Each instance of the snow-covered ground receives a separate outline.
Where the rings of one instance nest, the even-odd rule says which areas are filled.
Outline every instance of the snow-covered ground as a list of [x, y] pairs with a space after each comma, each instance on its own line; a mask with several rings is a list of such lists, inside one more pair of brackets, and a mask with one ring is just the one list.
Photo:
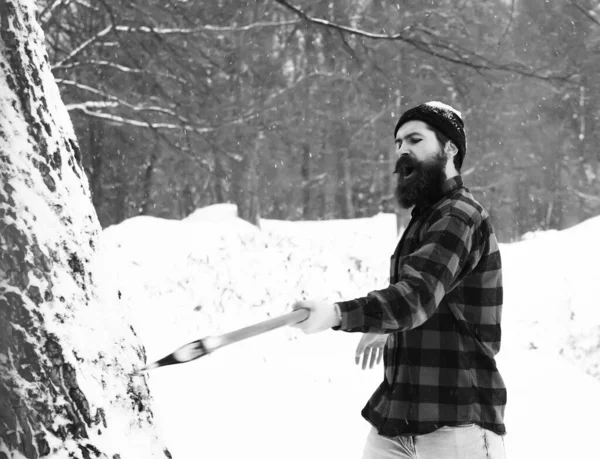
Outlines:
[[[131, 321], [146, 348], [148, 361], [156, 360], [188, 341], [229, 331], [288, 311], [292, 303], [299, 298], [350, 299], [387, 284], [389, 257], [396, 243], [394, 215], [380, 215], [367, 219], [314, 222], [287, 222], [263, 220], [261, 231], [236, 218], [233, 205], [217, 205], [197, 211], [182, 222], [140, 216], [106, 229], [102, 235], [101, 264], [96, 276], [104, 298], [111, 298], [132, 314]], [[384, 375], [381, 366], [365, 371], [354, 365], [354, 350], [360, 335], [330, 331], [310, 337], [288, 327], [230, 346], [191, 363], [154, 370], [147, 374], [158, 429], [175, 459], [199, 458], [360, 458], [368, 426], [359, 412]], [[555, 457], [598, 458], [596, 414], [600, 405], [600, 382], [583, 371], [595, 372], [599, 358], [600, 302], [597, 297], [598, 267], [593, 261], [600, 259], [600, 218], [595, 218], [568, 230], [533, 234], [521, 242], [502, 246], [505, 281], [503, 348], [497, 361], [509, 388], [506, 416], [508, 458]]]

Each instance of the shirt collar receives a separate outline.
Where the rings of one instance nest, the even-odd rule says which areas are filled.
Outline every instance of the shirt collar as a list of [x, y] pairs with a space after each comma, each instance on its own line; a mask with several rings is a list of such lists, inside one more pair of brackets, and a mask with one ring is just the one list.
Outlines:
[[457, 175], [447, 180], [443, 183], [442, 189], [445, 197], [451, 194], [456, 190], [462, 187], [463, 187], [463, 181], [461, 175]]

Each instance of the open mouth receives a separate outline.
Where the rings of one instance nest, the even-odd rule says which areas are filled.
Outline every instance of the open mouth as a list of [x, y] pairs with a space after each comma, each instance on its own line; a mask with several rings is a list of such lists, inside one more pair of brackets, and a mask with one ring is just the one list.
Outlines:
[[414, 174], [415, 168], [409, 165], [404, 165], [402, 168], [403, 178], [408, 178]]
[[403, 156], [397, 160], [394, 170], [394, 174], [398, 174], [403, 180], [406, 179], [411, 178], [412, 176], [417, 174], [418, 162], [414, 159], [407, 156]]

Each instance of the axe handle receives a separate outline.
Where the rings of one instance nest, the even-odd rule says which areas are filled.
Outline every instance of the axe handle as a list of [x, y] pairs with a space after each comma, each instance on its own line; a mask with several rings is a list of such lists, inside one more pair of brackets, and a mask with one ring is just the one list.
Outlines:
[[219, 343], [217, 347], [221, 347], [256, 336], [275, 329], [301, 322], [309, 317], [310, 313], [308, 309], [299, 309], [289, 313], [251, 325], [219, 336]]

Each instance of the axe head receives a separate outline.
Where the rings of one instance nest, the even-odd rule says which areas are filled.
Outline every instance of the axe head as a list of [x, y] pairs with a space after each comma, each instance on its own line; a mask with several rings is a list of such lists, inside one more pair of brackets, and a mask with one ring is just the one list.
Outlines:
[[193, 341], [182, 346], [170, 354], [162, 358], [157, 361], [147, 365], [136, 372], [139, 373], [164, 366], [188, 362], [196, 359], [208, 354], [213, 350], [206, 341], [210, 341], [214, 338], [210, 337]]

